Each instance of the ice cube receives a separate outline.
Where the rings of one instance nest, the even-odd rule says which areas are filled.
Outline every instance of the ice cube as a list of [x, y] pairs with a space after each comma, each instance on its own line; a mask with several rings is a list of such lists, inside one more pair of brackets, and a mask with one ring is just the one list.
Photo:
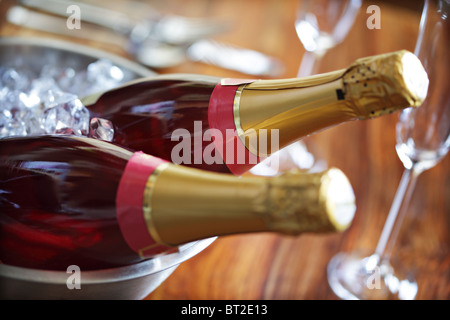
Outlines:
[[39, 70], [29, 69], [26, 61], [15, 60], [5, 66], [0, 66], [0, 137], [23, 135], [58, 134], [70, 134], [90, 136], [102, 140], [112, 141], [114, 134], [113, 124], [109, 120], [97, 118], [90, 122], [90, 114], [88, 110], [81, 102], [78, 97], [88, 95], [99, 91], [103, 91], [119, 85], [125, 80], [124, 72], [110, 61], [106, 59], [101, 59], [91, 63], [85, 70], [80, 70], [69, 61], [64, 61], [55, 57], [48, 56], [46, 61]]
[[113, 140], [114, 136], [114, 128], [112, 122], [108, 120], [100, 118], [95, 117], [91, 119], [90, 124], [90, 137], [92, 137], [98, 139], [105, 140], [110, 142]]
[[31, 84], [31, 88], [28, 95], [28, 99], [35, 101], [39, 100], [38, 104], [42, 102], [43, 104], [47, 103], [51, 103], [51, 99], [53, 99], [55, 95], [62, 91], [59, 87], [56, 82], [53, 78], [47, 78], [38, 78], [33, 80]]
[[3, 71], [1, 75], [1, 81], [2, 87], [5, 87], [12, 91], [25, 91], [28, 87], [30, 83], [30, 80], [26, 72], [19, 72], [20, 70], [19, 71], [13, 68], [8, 68], [4, 70]]
[[91, 93], [93, 84], [89, 82], [87, 78], [87, 74], [85, 70], [78, 72], [74, 77], [72, 81], [71, 87], [67, 91], [77, 95], [79, 96], [83, 96], [88, 95]]
[[7, 137], [9, 132], [9, 124], [12, 120], [12, 115], [10, 111], [6, 109], [0, 109], [0, 137]]
[[90, 114], [88, 109], [82, 104], [80, 100], [77, 100], [79, 104], [76, 108], [73, 108], [73, 112], [72, 113], [74, 121], [72, 127], [75, 131], [75, 134], [84, 135], [88, 135], [89, 130], [89, 126]]
[[23, 120], [25, 128], [27, 135], [32, 136], [45, 134], [46, 133], [40, 120], [39, 114], [34, 112], [28, 112], [23, 118]]
[[116, 86], [124, 79], [124, 75], [123, 71], [109, 60], [105, 59], [101, 59], [89, 64], [87, 70], [87, 77], [88, 81], [97, 85], [97, 90], [106, 90]]
[[51, 134], [64, 134], [87, 135], [89, 128], [89, 121], [90, 115], [88, 110], [76, 96], [66, 93], [56, 98], [56, 101], [49, 105], [49, 107], [42, 113], [41, 122], [46, 133]]
[[31, 94], [27, 94], [23, 92], [20, 92], [18, 95], [19, 100], [21, 105], [26, 107], [28, 108], [32, 108], [39, 105], [40, 101], [40, 99], [38, 95]]
[[78, 100], [78, 96], [74, 94], [57, 90], [54, 91], [49, 89], [48, 94], [42, 102], [46, 110], [47, 109], [52, 108], [59, 105], [70, 102], [71, 101]]
[[13, 112], [12, 116], [9, 120], [6, 127], [6, 136], [25, 136], [26, 134], [26, 130], [25, 125], [18, 113], [16, 116]]
[[12, 110], [16, 110], [16, 109], [20, 110], [26, 108], [25, 104], [24, 103], [20, 98], [20, 96], [23, 92], [16, 90], [11, 90], [7, 87], [3, 87], [1, 90], [0, 97], [0, 104], [2, 109]]
[[54, 64], [44, 64], [40, 72], [39, 78], [47, 78], [58, 79], [60, 75], [61, 71], [61, 67]]
[[66, 68], [62, 70], [57, 79], [57, 83], [58, 83], [62, 90], [73, 93], [79, 95], [83, 94], [83, 92], [77, 92], [73, 90], [73, 86], [76, 74], [76, 71], [72, 68]]

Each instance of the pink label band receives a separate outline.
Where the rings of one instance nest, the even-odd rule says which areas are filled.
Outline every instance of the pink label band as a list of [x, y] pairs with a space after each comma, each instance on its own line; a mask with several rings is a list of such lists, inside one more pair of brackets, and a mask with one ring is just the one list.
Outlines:
[[169, 250], [173, 250], [173, 248], [158, 244], [151, 236], [149, 232], [143, 210], [145, 188], [148, 180], [158, 166], [168, 161], [147, 155], [142, 152], [135, 152], [129, 160], [122, 175], [119, 185], [116, 197], [116, 214], [120, 229], [125, 240], [132, 250], [136, 252], [142, 257], [150, 257]]
[[231, 83], [236, 83], [243, 84], [252, 82], [252, 80], [244, 81], [243, 80], [235, 81], [228, 79], [225, 83], [216, 85], [212, 93], [209, 104], [208, 115], [209, 127], [212, 129], [218, 129], [222, 134], [223, 140], [214, 138], [214, 142], [216, 149], [220, 154], [224, 162], [232, 173], [236, 175], [241, 175], [249, 170], [260, 160], [246, 148], [239, 137], [236, 128], [234, 112], [233, 111], [236, 95], [239, 85], [231, 85]]

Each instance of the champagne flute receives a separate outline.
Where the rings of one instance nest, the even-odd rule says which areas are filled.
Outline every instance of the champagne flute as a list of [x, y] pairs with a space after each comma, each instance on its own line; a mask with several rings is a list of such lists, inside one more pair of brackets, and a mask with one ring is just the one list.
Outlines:
[[[299, 4], [295, 23], [295, 27], [299, 38], [306, 50], [299, 69], [297, 77], [304, 77], [317, 73], [319, 61], [329, 49], [343, 41], [352, 26], [361, 5], [361, 0], [299, 0]], [[315, 144], [306, 137], [299, 141], [294, 143], [280, 150], [250, 170], [251, 174], [271, 176], [292, 168], [297, 168], [314, 172], [322, 171], [328, 167], [326, 160], [320, 157], [320, 149]]]
[[347, 35], [353, 24], [361, 6], [361, 0], [300, 0], [295, 25], [298, 36], [306, 51], [301, 62], [298, 72], [298, 77], [308, 76], [317, 73], [319, 63], [321, 59], [326, 53], [330, 49], [343, 41]]
[[[316, 74], [319, 69], [319, 62], [328, 50], [340, 43], [344, 40], [353, 24], [357, 14], [361, 5], [361, 0], [299, 0], [295, 26], [296, 32], [306, 51], [302, 59], [297, 76], [302, 77]], [[278, 162], [280, 172], [292, 168], [299, 168], [313, 172], [322, 171], [328, 166], [325, 159], [320, 156], [320, 148], [307, 137], [302, 140], [288, 146], [275, 155], [279, 157]], [[254, 169], [260, 171], [265, 164]], [[264, 172], [271, 172], [266, 167]]]
[[396, 129], [396, 151], [405, 168], [389, 213], [374, 253], [368, 257], [356, 252], [349, 254], [339, 253], [331, 260], [328, 266], [328, 278], [330, 286], [337, 295], [344, 299], [414, 299], [417, 293], [418, 286], [412, 274], [398, 268], [394, 269], [391, 262], [392, 250], [399, 232], [403, 219], [408, 211], [408, 207], [418, 176], [423, 172], [435, 166], [447, 153], [450, 147], [450, 93], [448, 72], [449, 68], [448, 50], [450, 46], [450, 27], [448, 19], [450, 3], [446, 0], [425, 0], [415, 52], [424, 65], [430, 79], [427, 98], [422, 106], [416, 109], [406, 109], [401, 113]]

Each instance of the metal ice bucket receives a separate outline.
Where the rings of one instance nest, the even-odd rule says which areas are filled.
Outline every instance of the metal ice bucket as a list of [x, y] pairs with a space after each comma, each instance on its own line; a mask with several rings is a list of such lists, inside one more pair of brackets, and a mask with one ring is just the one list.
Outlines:
[[[179, 252], [164, 255], [129, 266], [102, 270], [88, 271], [80, 271], [80, 289], [66, 284], [71, 274], [63, 271], [50, 271], [24, 268], [0, 264], [0, 299], [141, 299], [145, 297], [155, 289], [172, 274], [179, 264], [193, 257], [211, 244], [216, 238], [212, 238], [194, 242], [179, 247]], [[23, 66], [32, 70], [40, 70], [45, 62], [54, 59], [65, 62], [76, 71], [85, 69], [88, 64], [102, 58], [106, 58], [123, 69], [126, 79], [130, 80], [135, 78], [156, 75], [153, 71], [126, 59], [98, 50], [88, 47], [66, 42], [43, 38], [0, 38], [0, 66], [6, 65], [12, 61], [19, 59]]]

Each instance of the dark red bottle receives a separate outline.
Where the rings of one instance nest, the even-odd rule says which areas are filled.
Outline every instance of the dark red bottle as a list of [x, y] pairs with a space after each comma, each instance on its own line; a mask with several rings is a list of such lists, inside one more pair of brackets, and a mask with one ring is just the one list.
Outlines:
[[[115, 207], [115, 196], [120, 178], [128, 160], [132, 153], [123, 149], [119, 152], [113, 148], [100, 148], [75, 139], [59, 139], [54, 137], [0, 140], [0, 152], [1, 156], [0, 169], [0, 217], [1, 261], [8, 264], [26, 267], [64, 270], [61, 265], [77, 264], [84, 269], [94, 269], [98, 266], [107, 267], [136, 261], [137, 257], [129, 248], [122, 238], [114, 236], [121, 231], [111, 215]], [[104, 261], [97, 251], [103, 251], [110, 261]]]
[[[131, 264], [163, 253], [177, 251], [177, 246], [200, 239], [229, 234], [272, 231], [292, 234], [345, 230], [349, 225], [354, 215], [354, 197], [349, 183], [344, 174], [335, 168], [322, 173], [308, 174], [297, 172], [287, 173], [278, 177], [237, 177], [233, 175], [208, 172], [174, 164], [140, 152], [134, 153], [110, 143], [89, 138], [54, 136], [0, 139], [0, 261], [6, 264], [32, 268], [64, 270], [71, 265], [77, 265], [82, 270], [100, 269]], [[337, 199], [333, 196], [337, 189], [344, 195]]]
[[[115, 128], [114, 142], [135, 150], [140, 150], [173, 162], [219, 172], [231, 172], [238, 175], [242, 174], [268, 155], [288, 145], [305, 136], [325, 128], [351, 120], [370, 118], [412, 106], [419, 106], [424, 99], [423, 90], [428, 80], [419, 60], [406, 50], [393, 53], [359, 59], [347, 69], [299, 79], [271, 80], [234, 80], [192, 75], [164, 75], [149, 79], [142, 79], [112, 90], [82, 99], [93, 115], [111, 120]], [[414, 73], [414, 82], [408, 73]]]

